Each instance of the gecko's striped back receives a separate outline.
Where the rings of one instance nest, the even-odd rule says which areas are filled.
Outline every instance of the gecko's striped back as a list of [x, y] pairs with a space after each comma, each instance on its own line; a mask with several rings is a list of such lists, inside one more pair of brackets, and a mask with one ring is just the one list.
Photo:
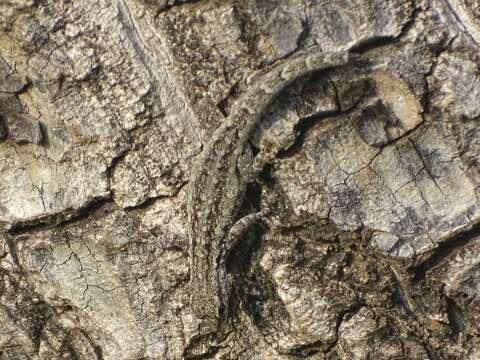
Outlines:
[[325, 54], [318, 52], [307, 54], [298, 54], [293, 58], [282, 63], [257, 79], [251, 87], [238, 99], [224, 123], [216, 130], [193, 166], [190, 184], [188, 204], [189, 237], [191, 245], [191, 261], [190, 280], [192, 287], [191, 304], [194, 314], [204, 322], [202, 335], [217, 332], [220, 326], [221, 310], [229, 299], [226, 293], [226, 275], [220, 257], [224, 254], [225, 238], [235, 219], [236, 213], [247, 185], [237, 172], [237, 159], [255, 127], [261, 119], [266, 107], [279, 92], [299, 77], [311, 72], [344, 65], [350, 61], [350, 54], [345, 52]]

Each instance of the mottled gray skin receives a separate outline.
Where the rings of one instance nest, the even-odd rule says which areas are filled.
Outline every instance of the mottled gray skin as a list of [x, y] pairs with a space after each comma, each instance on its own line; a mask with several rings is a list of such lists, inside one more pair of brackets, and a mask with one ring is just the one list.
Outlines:
[[[296, 79], [308, 73], [344, 65], [352, 59], [352, 54], [347, 52], [329, 53], [322, 53], [316, 50], [312, 52], [298, 54], [258, 78], [234, 105], [228, 117], [221, 126], [217, 129], [194, 165], [190, 184], [188, 208], [189, 236], [191, 244], [191, 306], [195, 316], [201, 321], [199, 332], [200, 337], [218, 332], [227, 314], [227, 305], [229, 296], [228, 285], [224, 265], [224, 257], [231, 245], [226, 242], [232, 241], [229, 232], [233, 225], [248, 182], [252, 180], [240, 175], [237, 166], [237, 161], [246, 143], [255, 127], [260, 120], [265, 109], [274, 96]], [[243, 233], [237, 229], [235, 233]], [[258, 174], [258, 169], [253, 170]]]

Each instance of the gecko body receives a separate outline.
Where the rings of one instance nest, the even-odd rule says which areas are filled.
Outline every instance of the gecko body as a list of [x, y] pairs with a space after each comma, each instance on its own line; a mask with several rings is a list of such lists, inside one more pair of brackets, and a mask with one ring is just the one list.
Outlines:
[[[308, 73], [344, 65], [350, 62], [353, 55], [347, 52], [325, 53], [317, 51], [306, 54], [299, 54], [279, 65], [257, 79], [233, 106], [230, 113], [220, 127], [216, 130], [193, 166], [188, 198], [188, 232], [190, 243], [190, 258], [191, 306], [194, 314], [200, 322], [198, 338], [217, 333], [228, 314], [229, 286], [224, 261], [232, 241], [229, 233], [233, 226], [247, 186], [252, 177], [241, 176], [237, 168], [237, 161], [254, 129], [261, 119], [265, 109], [276, 95], [295, 80]], [[258, 214], [250, 218], [258, 220], [262, 217]], [[236, 233], [243, 233], [237, 225]], [[253, 221], [243, 221], [250, 226]], [[257, 165], [256, 173], [260, 170]]]

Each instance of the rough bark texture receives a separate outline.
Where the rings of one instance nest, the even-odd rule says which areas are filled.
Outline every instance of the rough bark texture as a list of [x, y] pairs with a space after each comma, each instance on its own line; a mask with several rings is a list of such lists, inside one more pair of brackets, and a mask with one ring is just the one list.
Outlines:
[[[0, 360], [47, 359], [123, 360], [146, 359], [457, 359], [480, 360], [480, 7], [475, 0], [0, 0]], [[312, 54], [355, 54], [354, 59], [302, 75], [284, 88], [277, 90], [281, 75], [287, 78]], [[252, 131], [241, 131], [249, 116], [260, 118]]]

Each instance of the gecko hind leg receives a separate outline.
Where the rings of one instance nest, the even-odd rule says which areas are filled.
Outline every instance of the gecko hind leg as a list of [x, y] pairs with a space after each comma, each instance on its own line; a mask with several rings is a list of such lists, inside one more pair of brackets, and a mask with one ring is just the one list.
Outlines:
[[266, 217], [263, 211], [258, 212], [249, 214], [243, 217], [236, 222], [231, 228], [228, 234], [226, 243], [229, 251], [236, 246], [240, 239], [248, 230], [252, 228], [252, 226], [261, 223], [266, 223]]
[[[255, 213], [248, 214], [237, 221], [231, 228], [227, 236], [222, 256], [218, 266], [218, 275], [219, 279], [218, 283], [222, 285], [219, 290], [222, 301], [222, 306], [220, 324], [220, 329], [224, 329], [228, 318], [230, 297], [233, 281], [233, 276], [226, 271], [225, 265], [225, 261], [230, 252], [253, 226], [262, 223], [267, 225], [267, 221], [264, 212], [260, 211]], [[219, 348], [219, 340], [214, 338], [217, 334], [209, 332], [205, 335], [200, 336], [190, 339], [189, 344], [184, 353], [185, 359], [197, 359], [204, 358], [209, 354], [214, 354]]]
[[224, 300], [223, 304], [224, 306], [224, 313], [227, 317], [229, 313], [229, 306], [231, 290], [232, 290], [233, 278], [232, 274], [228, 273], [226, 270], [225, 262], [234, 247], [235, 248], [248, 231], [255, 225], [261, 224], [265, 225], [267, 222], [264, 212], [258, 212], [249, 214], [243, 217], [233, 225], [228, 234], [224, 253], [220, 264], [219, 275], [223, 278], [225, 286], [221, 289], [222, 293], [221, 295]]

